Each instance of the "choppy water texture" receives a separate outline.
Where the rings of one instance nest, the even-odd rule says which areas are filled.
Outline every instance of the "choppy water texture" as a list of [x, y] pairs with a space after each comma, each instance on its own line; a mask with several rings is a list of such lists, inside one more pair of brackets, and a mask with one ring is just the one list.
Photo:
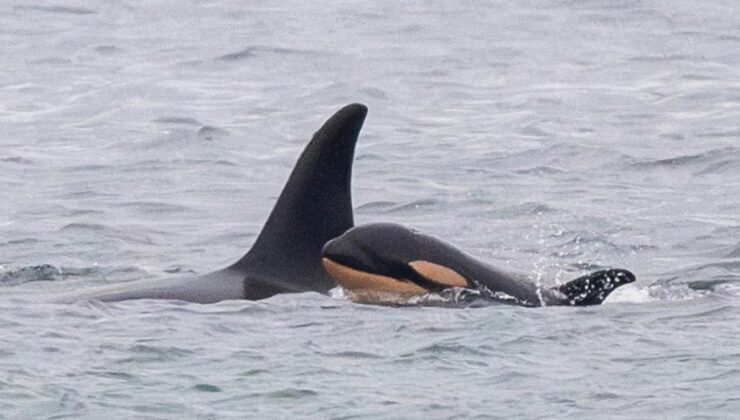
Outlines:
[[[737, 2], [645, 1], [378, 2], [104, 1], [4, 2], [0, 7], [0, 128], [0, 418], [247, 418], [505, 418], [733, 418], [740, 410], [740, 11]], [[480, 258], [553, 284], [601, 267], [618, 266], [633, 270], [640, 280], [618, 291], [602, 307], [529, 309], [499, 306], [461, 309], [425, 307], [395, 308], [365, 306], [318, 294], [286, 295], [262, 301], [204, 305], [159, 301], [54, 305], [43, 302], [57, 293], [102, 284], [218, 269], [240, 257], [253, 241], [309, 135], [335, 110], [349, 102], [365, 102], [371, 110], [358, 146], [353, 188], [357, 223], [392, 220], [446, 239]]]

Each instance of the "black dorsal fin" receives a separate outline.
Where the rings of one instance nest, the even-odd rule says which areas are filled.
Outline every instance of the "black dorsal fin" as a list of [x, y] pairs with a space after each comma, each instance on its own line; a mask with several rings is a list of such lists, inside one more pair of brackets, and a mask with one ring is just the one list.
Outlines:
[[317, 131], [299, 158], [265, 225], [249, 252], [230, 268], [251, 273], [261, 273], [295, 283], [295, 290], [308, 290], [325, 291], [336, 286], [320, 265], [321, 250], [325, 243], [340, 235], [353, 226], [353, 214], [350, 189], [352, 166], [356, 141], [367, 113], [367, 107], [361, 104], [351, 104], [339, 110]]
[[610, 293], [618, 287], [622, 285], [634, 282], [637, 278], [629, 271], [621, 269], [608, 269], [594, 272], [571, 281], [555, 288], [561, 293], [565, 295], [565, 301], [560, 304], [566, 305], [577, 306], [597, 305], [602, 303]]

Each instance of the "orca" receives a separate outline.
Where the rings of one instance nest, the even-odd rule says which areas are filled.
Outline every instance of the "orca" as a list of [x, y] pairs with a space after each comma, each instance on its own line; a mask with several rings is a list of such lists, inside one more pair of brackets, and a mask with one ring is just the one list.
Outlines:
[[322, 250], [322, 264], [353, 301], [364, 303], [389, 304], [400, 304], [412, 302], [412, 298], [458, 288], [476, 291], [468, 296], [481, 297], [498, 302], [528, 307], [549, 306], [581, 306], [601, 304], [613, 290], [622, 285], [634, 282], [636, 278], [631, 272], [621, 269], [600, 270], [558, 286], [550, 287], [540, 287], [524, 275], [508, 273], [476, 259], [443, 241], [397, 224], [385, 223], [375, 223], [355, 227], [327, 243]]
[[313, 291], [325, 293], [337, 285], [322, 267], [320, 257], [322, 247], [330, 240], [342, 234], [354, 225], [350, 186], [353, 159], [356, 142], [367, 113], [366, 105], [352, 104], [339, 110], [317, 131], [300, 156], [273, 209], [251, 249], [235, 263], [223, 269], [202, 276], [180, 277], [129, 282], [119, 285], [96, 288], [59, 297], [56, 302], [70, 302], [82, 300], [115, 301], [134, 299], [164, 299], [206, 303], [237, 299], [259, 300], [281, 293]]

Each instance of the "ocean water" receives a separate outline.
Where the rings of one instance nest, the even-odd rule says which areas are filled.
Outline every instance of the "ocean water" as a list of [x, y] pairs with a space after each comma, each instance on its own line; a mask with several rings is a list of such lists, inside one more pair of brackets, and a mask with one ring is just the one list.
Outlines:
[[[0, 4], [0, 390], [0, 418], [554, 418], [738, 418], [740, 402], [740, 5], [731, 1], [497, 1], [311, 2], [35, 0]], [[405, 224], [449, 241], [477, 257], [552, 285], [605, 266], [631, 269], [639, 280], [618, 290], [600, 307], [531, 309], [496, 305], [474, 308], [366, 306], [348, 302], [341, 293], [284, 295], [257, 302], [232, 301], [209, 305], [159, 301], [58, 305], [47, 302], [58, 293], [106, 284], [211, 271], [239, 259], [255, 238], [309, 136], [338, 108], [350, 102], [364, 102], [370, 109], [357, 149], [352, 188], [357, 223], [388, 221]]]

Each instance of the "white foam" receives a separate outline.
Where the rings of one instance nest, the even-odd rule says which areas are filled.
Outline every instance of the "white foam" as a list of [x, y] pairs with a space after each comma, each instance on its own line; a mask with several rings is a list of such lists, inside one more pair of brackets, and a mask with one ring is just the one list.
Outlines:
[[330, 289], [328, 293], [331, 298], [335, 299], [346, 300], [350, 300], [346, 293], [345, 289], [340, 286], [337, 286], [337, 287]]
[[646, 288], [639, 288], [633, 285], [624, 285], [613, 291], [603, 303], [604, 304], [619, 303], [645, 303], [659, 300], [651, 295], [649, 290]]

